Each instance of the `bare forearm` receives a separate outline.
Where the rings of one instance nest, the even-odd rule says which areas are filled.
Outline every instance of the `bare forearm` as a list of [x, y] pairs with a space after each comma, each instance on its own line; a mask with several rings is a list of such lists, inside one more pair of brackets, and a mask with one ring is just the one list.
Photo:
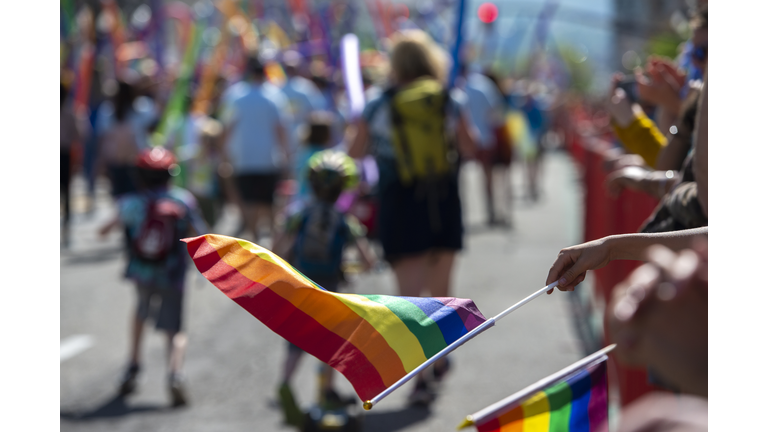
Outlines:
[[609, 236], [606, 240], [609, 250], [610, 261], [617, 260], [644, 260], [646, 248], [654, 244], [660, 244], [674, 251], [679, 251], [689, 247], [694, 238], [699, 237], [707, 238], [708, 234], [708, 227], [701, 227], [692, 229], [660, 233], [634, 233]]
[[666, 134], [675, 123], [677, 119], [676, 115], [677, 111], [672, 111], [668, 108], [662, 107], [658, 107], [658, 111], [656, 118], [657, 122], [657, 126], [662, 133]]
[[364, 120], [360, 119], [355, 126], [355, 133], [348, 150], [348, 155], [355, 159], [359, 159], [365, 156], [367, 150], [368, 134], [368, 125]]
[[667, 138], [668, 144], [663, 148], [660, 151], [656, 161], [655, 168], [658, 170], [681, 170], [686, 156], [690, 148], [689, 142], [686, 142], [685, 138], [676, 136], [668, 133]]

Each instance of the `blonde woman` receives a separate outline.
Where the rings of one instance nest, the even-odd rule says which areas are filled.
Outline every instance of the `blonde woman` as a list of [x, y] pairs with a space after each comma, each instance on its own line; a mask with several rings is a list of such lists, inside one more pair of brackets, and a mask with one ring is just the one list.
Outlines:
[[[391, 51], [391, 88], [369, 102], [357, 124], [357, 131], [348, 150], [351, 157], [360, 158], [368, 154], [374, 155], [380, 172], [379, 187], [380, 212], [379, 217], [379, 237], [387, 260], [395, 272], [400, 295], [448, 297], [456, 253], [463, 248], [463, 223], [458, 187], [459, 157], [471, 157], [474, 152], [474, 141], [468, 132], [467, 122], [462, 115], [462, 100], [445, 90], [446, 55], [422, 31], [410, 31], [395, 36]], [[427, 404], [433, 400], [424, 376], [420, 376], [409, 399], [411, 404]], [[449, 368], [447, 361], [436, 363], [434, 374], [439, 380]]]

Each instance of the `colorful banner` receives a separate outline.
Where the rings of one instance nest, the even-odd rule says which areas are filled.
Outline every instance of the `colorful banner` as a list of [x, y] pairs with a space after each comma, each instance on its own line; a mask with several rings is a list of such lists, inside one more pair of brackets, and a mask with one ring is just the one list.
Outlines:
[[339, 371], [350, 381], [361, 400], [366, 401], [382, 392], [446, 347], [487, 320], [469, 299], [406, 297], [336, 293], [323, 289], [272, 252], [247, 241], [219, 235], [209, 234], [182, 240], [187, 243], [188, 251], [199, 271], [220, 290], [276, 333]]
[[616, 345], [612, 345], [591, 355], [503, 400], [467, 417], [459, 428], [475, 426], [478, 432], [501, 432], [524, 431], [561, 432], [587, 432], [604, 430], [608, 417], [607, 372], [607, 355]]

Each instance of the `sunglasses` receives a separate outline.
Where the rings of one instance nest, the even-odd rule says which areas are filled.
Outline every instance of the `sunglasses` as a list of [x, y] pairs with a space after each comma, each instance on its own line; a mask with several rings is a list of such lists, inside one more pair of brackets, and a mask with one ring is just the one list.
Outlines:
[[692, 58], [699, 61], [703, 61], [706, 59], [707, 55], [707, 49], [708, 49], [707, 45], [702, 45], [704, 46], [698, 46], [694, 47], [691, 54]]

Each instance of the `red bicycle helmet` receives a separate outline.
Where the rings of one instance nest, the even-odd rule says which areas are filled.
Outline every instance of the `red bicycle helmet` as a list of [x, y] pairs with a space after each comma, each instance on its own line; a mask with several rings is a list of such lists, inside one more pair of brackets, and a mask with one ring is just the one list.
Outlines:
[[161, 147], [154, 147], [156, 148], [142, 150], [138, 157], [137, 166], [139, 168], [154, 170], [169, 170], [176, 162], [174, 155], [169, 151]]

